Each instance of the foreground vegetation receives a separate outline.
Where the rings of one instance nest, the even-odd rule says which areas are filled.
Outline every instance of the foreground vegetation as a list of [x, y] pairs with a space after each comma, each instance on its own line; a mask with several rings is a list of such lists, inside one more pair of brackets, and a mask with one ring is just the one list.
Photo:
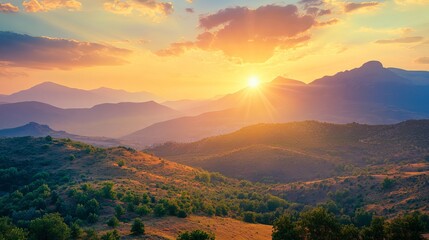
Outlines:
[[[382, 221], [383, 233], [387, 238], [393, 234], [391, 230], [400, 229], [411, 236], [416, 236], [428, 230], [428, 215], [416, 213], [402, 217], [396, 216], [386, 220], [376, 217], [374, 212], [363, 209], [361, 205], [347, 205], [337, 201], [327, 201], [320, 203], [304, 203], [296, 201], [287, 201], [285, 197], [275, 190], [275, 186], [231, 179], [217, 173], [211, 173], [170, 162], [154, 156], [123, 147], [103, 149], [65, 139], [39, 138], [22, 138], [0, 139], [0, 239], [118, 239], [124, 236], [135, 238], [164, 239], [163, 237], [147, 231], [146, 226], [151, 220], [172, 216], [185, 220], [193, 215], [239, 219], [249, 223], [274, 224], [273, 239], [284, 239], [282, 234], [292, 234], [298, 239], [319, 239], [312, 232], [314, 228], [326, 229], [327, 239], [346, 239], [344, 234], [350, 234], [350, 240], [359, 235], [363, 239], [377, 239], [368, 237], [377, 221]], [[179, 239], [212, 239], [216, 237], [209, 231], [194, 231], [198, 229], [183, 229], [175, 236]], [[343, 235], [328, 235], [339, 230]], [[332, 221], [328, 227], [324, 225], [326, 219]], [[284, 228], [291, 232], [283, 233]], [[410, 237], [400, 239], [419, 239]], [[318, 236], [325, 236], [325, 231]]]

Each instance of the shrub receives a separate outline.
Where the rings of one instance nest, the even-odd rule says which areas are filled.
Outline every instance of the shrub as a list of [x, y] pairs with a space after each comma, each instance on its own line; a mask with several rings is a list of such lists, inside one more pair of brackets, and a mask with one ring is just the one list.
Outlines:
[[150, 213], [151, 210], [150, 209], [147, 205], [141, 204], [139, 205], [138, 205], [136, 209], [136, 213], [140, 215], [140, 216], [144, 216]]
[[117, 230], [113, 230], [113, 231], [108, 232], [103, 235], [102, 234], [101, 240], [119, 240], [121, 239], [119, 234]]
[[215, 238], [214, 234], [205, 232], [206, 231], [199, 230], [195, 230], [191, 232], [189, 232], [187, 231], [183, 233], [179, 234], [179, 235], [177, 238], [177, 240], [215, 240]]
[[143, 235], [145, 232], [144, 224], [143, 223], [140, 219], [136, 218], [133, 223], [131, 229], [131, 233], [134, 235]]
[[108, 220], [107, 225], [110, 227], [115, 228], [119, 226], [119, 222], [118, 218], [117, 218], [114, 216]]
[[121, 218], [125, 213], [125, 209], [120, 205], [116, 205], [115, 210], [115, 215], [117, 218]]

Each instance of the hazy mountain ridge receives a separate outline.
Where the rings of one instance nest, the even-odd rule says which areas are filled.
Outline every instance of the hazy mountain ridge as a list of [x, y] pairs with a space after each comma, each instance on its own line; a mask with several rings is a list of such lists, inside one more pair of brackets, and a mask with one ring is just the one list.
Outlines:
[[[207, 170], [220, 172], [230, 177], [242, 178], [254, 181], [262, 181], [268, 179], [278, 182], [286, 182], [322, 178], [344, 174], [350, 174], [352, 170], [379, 164], [407, 161], [411, 162], [420, 161], [429, 155], [429, 120], [421, 120], [417, 121], [409, 121], [392, 125], [364, 125], [355, 123], [342, 125], [311, 121], [280, 124], [262, 124], [246, 127], [233, 133], [209, 138], [192, 143], [167, 143], [147, 150], [159, 156], [181, 163], [196, 167], [201, 167]], [[343, 171], [345, 166], [350, 170]]]
[[88, 108], [99, 104], [106, 103], [133, 102], [160, 101], [163, 99], [148, 92], [137, 92], [133, 93], [122, 90], [119, 90], [107, 88], [100, 88], [92, 90], [86, 90], [67, 87], [51, 82], [45, 82], [30, 88], [8, 95], [0, 95], [0, 101], [13, 103], [17, 102], [36, 101], [62, 108]]
[[[373, 124], [389, 124], [396, 123], [410, 119], [425, 119], [429, 117], [429, 72], [418, 72], [384, 68], [380, 62], [371, 61], [358, 68], [338, 73], [332, 76], [326, 76], [307, 84], [294, 80], [278, 77], [274, 81], [265, 84], [258, 89], [245, 89], [218, 99], [200, 107], [202, 109], [217, 109], [217, 111], [186, 118], [182, 118], [156, 124], [137, 132], [125, 138], [132, 137], [135, 142], [139, 142], [143, 145], [159, 144], [167, 141], [186, 142], [213, 136], [213, 132], [222, 133], [238, 129], [247, 125], [263, 122], [269, 123], [313, 120], [337, 123], [346, 123], [355, 122]], [[217, 123], [213, 122], [204, 129], [204, 124], [212, 119], [217, 119]], [[155, 132], [160, 132], [159, 136], [155, 139], [150, 135]], [[175, 131], [175, 126], [182, 126], [180, 134]], [[404, 78], [410, 75], [410, 79]], [[230, 114], [235, 112], [240, 114]]]
[[56, 129], [60, 129], [75, 134], [89, 136], [118, 137], [125, 135], [143, 126], [152, 124], [161, 121], [177, 117], [181, 115], [179, 112], [151, 101], [152, 102], [134, 103], [103, 104], [87, 109], [64, 109], [55, 107], [47, 104], [36, 102], [25, 102], [4, 104], [0, 105], [0, 114], [2, 117], [0, 120], [0, 128], [11, 128], [20, 126], [32, 122], [37, 122], [41, 124], [45, 124]]
[[47, 125], [43, 125], [33, 122], [27, 124], [16, 128], [4, 129], [0, 129], [0, 138], [3, 137], [11, 138], [16, 137], [28, 137], [26, 136], [35, 137], [43, 137], [50, 136], [54, 138], [69, 139], [76, 141], [80, 141], [97, 146], [104, 147], [111, 147], [121, 145], [120, 141], [113, 139], [98, 137], [91, 137], [81, 136], [73, 134], [70, 134], [64, 131], [56, 131], [52, 129]]

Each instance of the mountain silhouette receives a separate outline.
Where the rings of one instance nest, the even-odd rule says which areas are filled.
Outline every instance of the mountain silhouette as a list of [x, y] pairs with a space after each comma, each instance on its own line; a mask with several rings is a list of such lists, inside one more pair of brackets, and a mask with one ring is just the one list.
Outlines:
[[[355, 122], [373, 124], [389, 124], [411, 119], [418, 119], [429, 118], [429, 72], [419, 71], [420, 72], [386, 68], [379, 61], [370, 61], [357, 68], [317, 79], [307, 85], [298, 81], [279, 77], [257, 89], [244, 89], [200, 106], [200, 109], [205, 109], [212, 112], [190, 117], [175, 119], [155, 124], [125, 137], [143, 145], [157, 144], [169, 141], [188, 142], [211, 136], [215, 133], [223, 134], [253, 123], [287, 122], [293, 121], [316, 120], [337, 123], [346, 123]], [[180, 130], [176, 128], [180, 125]]]
[[91, 90], [85, 90], [67, 87], [51, 82], [45, 82], [31, 88], [9, 95], [0, 95], [0, 102], [7, 102], [11, 103], [29, 101], [35, 101], [44, 103], [61, 108], [86, 108], [94, 106], [98, 104], [107, 103], [133, 102], [159, 101], [163, 99], [147, 92], [130, 93], [123, 90], [118, 90], [106, 88], [102, 88]]

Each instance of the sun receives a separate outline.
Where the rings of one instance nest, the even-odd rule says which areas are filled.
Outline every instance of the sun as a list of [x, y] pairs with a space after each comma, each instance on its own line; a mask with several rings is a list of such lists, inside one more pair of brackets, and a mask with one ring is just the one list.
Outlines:
[[260, 81], [258, 77], [254, 76], [253, 76], [249, 78], [248, 81], [248, 87], [252, 88], [256, 88], [260, 85]]

